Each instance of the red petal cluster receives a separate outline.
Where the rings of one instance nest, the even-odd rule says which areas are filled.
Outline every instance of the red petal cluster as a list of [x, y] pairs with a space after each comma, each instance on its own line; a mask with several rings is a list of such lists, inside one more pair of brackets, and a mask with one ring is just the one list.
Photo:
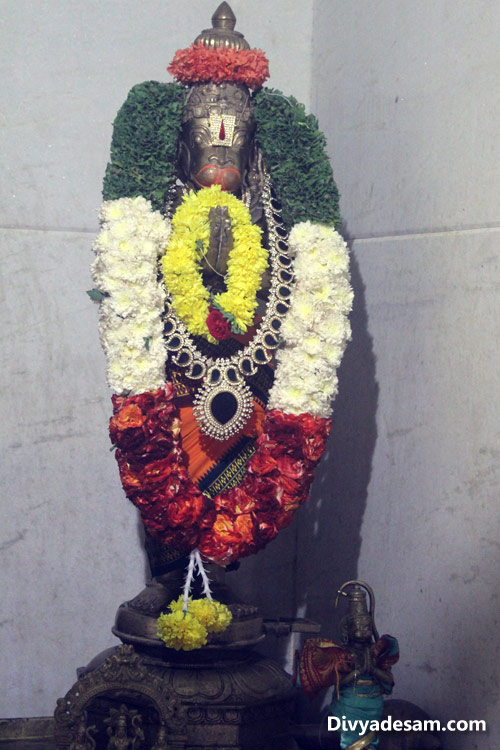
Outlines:
[[209, 310], [209, 314], [206, 319], [206, 323], [210, 334], [219, 341], [230, 338], [231, 334], [231, 328], [229, 323], [220, 311], [210, 306]]
[[318, 462], [324, 449], [331, 425], [330, 420], [305, 414], [297, 415], [285, 414], [277, 409], [267, 413], [262, 432], [256, 443], [256, 453], [248, 460], [246, 476], [238, 487], [224, 492], [214, 498], [216, 517], [213, 527], [202, 532], [199, 549], [206, 558], [225, 565], [240, 558], [257, 552], [276, 536], [279, 530], [290, 524], [297, 509], [308, 497], [314, 469]]
[[186, 454], [183, 450], [171, 383], [163, 389], [126, 398], [113, 396], [114, 414], [110, 422], [110, 435], [117, 448], [116, 454], [123, 486], [127, 496], [139, 509], [146, 528], [159, 541], [187, 551], [198, 547], [205, 558], [224, 565], [257, 552], [276, 536], [279, 531], [290, 523], [298, 507], [306, 501], [315, 468], [323, 452], [330, 429], [330, 420], [305, 414], [291, 415], [274, 409], [267, 413], [261, 434], [256, 443], [256, 452], [248, 461], [246, 474], [241, 484], [210, 499], [199, 491], [188, 475]]
[[127, 496], [140, 511], [144, 525], [152, 535], [160, 541], [181, 550], [189, 551], [198, 545], [201, 529], [212, 526], [215, 518], [213, 503], [208, 497], [200, 493], [187, 474], [187, 459], [182, 447], [172, 385], [168, 383], [164, 388], [130, 397], [113, 397], [114, 414], [110, 421], [110, 438], [117, 447], [116, 455], [123, 487]]
[[263, 51], [259, 49], [239, 50], [227, 47], [209, 48], [200, 43], [192, 44], [189, 48], [177, 50], [167, 71], [182, 84], [186, 84], [210, 82], [216, 83], [229, 82], [244, 84], [251, 89], [260, 88], [269, 76], [269, 66], [268, 61]]

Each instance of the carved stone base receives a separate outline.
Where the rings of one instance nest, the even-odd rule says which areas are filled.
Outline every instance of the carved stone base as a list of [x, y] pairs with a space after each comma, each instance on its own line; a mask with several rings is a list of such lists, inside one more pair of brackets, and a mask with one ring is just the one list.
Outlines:
[[56, 744], [59, 750], [203, 750], [293, 750], [297, 747], [288, 731], [288, 721], [295, 693], [287, 674], [273, 661], [253, 652], [229, 650], [168, 653], [168, 657], [158, 658], [155, 650], [140, 652], [131, 645], [122, 645], [99, 656], [84, 670], [80, 670], [79, 679], [63, 699], [59, 699], [55, 713], [56, 729]]

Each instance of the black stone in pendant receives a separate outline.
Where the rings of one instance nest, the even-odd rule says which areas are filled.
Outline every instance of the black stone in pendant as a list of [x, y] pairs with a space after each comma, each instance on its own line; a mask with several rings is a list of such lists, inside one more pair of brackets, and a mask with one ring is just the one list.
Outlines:
[[234, 394], [229, 391], [221, 391], [213, 397], [210, 403], [210, 411], [215, 420], [216, 420], [223, 425], [227, 424], [235, 415], [238, 408], [238, 402]]

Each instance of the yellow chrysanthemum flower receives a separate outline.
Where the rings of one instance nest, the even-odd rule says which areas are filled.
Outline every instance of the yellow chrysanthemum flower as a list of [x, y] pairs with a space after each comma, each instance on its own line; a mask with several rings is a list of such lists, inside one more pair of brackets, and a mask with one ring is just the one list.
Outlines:
[[194, 600], [189, 604], [189, 611], [206, 627], [208, 632], [211, 632], [213, 626], [216, 621], [217, 617], [216, 611], [214, 605], [216, 603], [205, 598]]
[[201, 622], [190, 613], [177, 610], [167, 614], [160, 615], [157, 622], [157, 629], [158, 637], [165, 642], [168, 647], [177, 650], [194, 650], [206, 644], [207, 640], [207, 630]]
[[[184, 601], [182, 594], [178, 599], [171, 602], [168, 607], [172, 615], [175, 614], [177, 618], [171, 619], [169, 614], [162, 614], [158, 621], [158, 633], [160, 638], [165, 639], [160, 633], [160, 626], [163, 633], [166, 632], [169, 639], [168, 645], [176, 640], [172, 635], [172, 628], [178, 629], [182, 618], [189, 614], [189, 623], [193, 622], [190, 618], [197, 620], [203, 627], [207, 633], [216, 632], [223, 632], [230, 624], [232, 620], [232, 614], [227, 606], [219, 602], [207, 598], [197, 599], [190, 597], [187, 602], [187, 612], [183, 612]], [[179, 648], [185, 648], [182, 644]], [[169, 631], [164, 631], [166, 627]], [[194, 649], [199, 646], [193, 646]], [[173, 644], [171, 647], [176, 648]]]
[[[168, 608], [171, 612], [182, 611], [183, 607], [183, 597], [184, 596], [180, 595], [177, 600], [173, 600], [169, 605]], [[189, 608], [189, 604], [192, 600], [192, 597], [189, 597], [188, 602], [188, 606]]]
[[232, 614], [227, 606], [217, 601], [206, 599], [198, 599], [191, 602], [188, 608], [191, 613], [205, 626], [208, 632], [222, 632], [228, 627], [232, 620]]
[[219, 602], [214, 601], [213, 604], [215, 605], [216, 613], [216, 619], [215, 623], [211, 627], [211, 632], [221, 632], [225, 630], [231, 624], [232, 618], [232, 614], [227, 606]]

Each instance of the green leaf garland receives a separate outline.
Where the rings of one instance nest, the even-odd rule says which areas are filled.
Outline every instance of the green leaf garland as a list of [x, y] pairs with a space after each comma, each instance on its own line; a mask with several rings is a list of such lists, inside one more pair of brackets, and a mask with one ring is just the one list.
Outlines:
[[165, 84], [154, 81], [149, 81], [134, 86], [118, 113], [114, 123], [111, 151], [111, 159], [107, 167], [103, 187], [103, 196], [105, 200], [142, 196], [151, 201], [154, 210], [163, 210], [167, 191], [175, 183], [178, 142], [183, 107], [187, 89], [181, 85], [175, 83]]
[[[307, 115], [303, 105], [273, 89], [263, 88], [253, 94], [252, 102], [256, 123], [256, 141], [262, 152], [277, 192], [282, 202], [282, 218], [288, 229], [298, 222], [307, 220], [339, 227], [341, 220], [338, 203], [339, 196], [326, 150], [326, 141], [313, 115]], [[182, 110], [188, 89], [180, 84], [149, 81], [134, 86], [115, 118], [111, 148], [111, 159], [107, 167], [103, 187], [103, 198], [109, 200], [140, 195], [151, 201], [154, 209], [163, 211], [168, 190], [175, 183], [178, 152], [178, 141], [182, 118]]]
[[282, 219], [289, 230], [297, 222], [310, 221], [340, 227], [339, 196], [326, 150], [326, 141], [314, 115], [306, 115], [304, 106], [291, 97], [286, 97], [277, 90], [263, 88], [254, 94], [252, 104], [257, 125], [256, 140], [262, 152], [276, 190], [282, 202]]

